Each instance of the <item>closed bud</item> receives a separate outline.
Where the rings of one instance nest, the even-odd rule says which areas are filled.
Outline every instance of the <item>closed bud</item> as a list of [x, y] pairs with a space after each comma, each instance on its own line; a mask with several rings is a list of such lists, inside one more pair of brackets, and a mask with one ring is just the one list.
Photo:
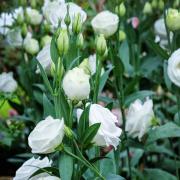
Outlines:
[[19, 0], [18, 2], [19, 6], [24, 6], [22, 7], [26, 6], [27, 2], [27, 0]]
[[119, 31], [119, 41], [121, 42], [125, 40], [126, 39], [126, 35], [124, 31], [120, 30]]
[[156, 9], [158, 6], [158, 1], [157, 0], [153, 0], [151, 4], [153, 9]]
[[62, 56], [66, 54], [68, 52], [69, 48], [69, 39], [68, 35], [67, 30], [63, 29], [64, 30], [61, 30], [57, 40], [57, 45], [60, 57], [61, 56]]
[[71, 19], [69, 13], [69, 4], [67, 7], [67, 13], [65, 17], [64, 21], [67, 26], [68, 27], [71, 23]]
[[36, 8], [37, 3], [36, 0], [31, 0], [30, 3], [30, 4], [32, 8]]
[[164, 1], [163, 0], [159, 0], [158, 8], [161, 10], [165, 9], [164, 8]]
[[76, 16], [75, 14], [75, 17], [72, 23], [72, 29], [75, 34], [79, 34], [81, 32], [82, 26], [81, 14], [79, 12]]
[[49, 33], [51, 31], [51, 27], [49, 23], [48, 24], [46, 20], [44, 23], [44, 28], [45, 32]]
[[145, 14], [151, 14], [152, 12], [152, 7], [150, 3], [148, 2], [146, 2], [144, 7], [143, 12]]
[[98, 55], [103, 56], [105, 53], [107, 49], [107, 46], [105, 38], [103, 34], [99, 34], [101, 35], [97, 38], [96, 46], [97, 54], [100, 54]]
[[84, 40], [82, 33], [80, 33], [77, 38], [77, 46], [79, 49], [83, 48]]
[[27, 25], [25, 23], [22, 25], [22, 29], [21, 33], [23, 38], [25, 38], [27, 34], [28, 30], [27, 29]]
[[18, 14], [17, 19], [17, 23], [20, 25], [23, 23], [24, 19], [22, 15], [20, 14]]
[[124, 16], [126, 12], [126, 8], [124, 4], [125, 3], [121, 3], [121, 4], [116, 6], [115, 10], [116, 14], [117, 14], [121, 17], [123, 17]]
[[44, 47], [46, 45], [51, 43], [52, 37], [48, 35], [44, 35], [46, 36], [42, 37], [41, 42], [41, 46]]
[[91, 71], [89, 62], [88, 58], [87, 58], [83, 60], [79, 66], [79, 68], [83, 69], [86, 74], [91, 75]]
[[179, 0], [175, 0], [173, 6], [174, 8], [178, 8], [179, 6]]
[[64, 129], [65, 134], [68, 138], [72, 139], [73, 137], [73, 132], [69, 127], [65, 126]]
[[180, 30], [180, 12], [179, 14], [178, 10], [174, 9], [170, 9], [167, 11], [166, 22], [168, 27], [170, 31], [175, 31]]
[[32, 55], [34, 55], [38, 53], [39, 49], [39, 44], [37, 40], [33, 38], [26, 38], [24, 41], [24, 48], [26, 51], [28, 53]]

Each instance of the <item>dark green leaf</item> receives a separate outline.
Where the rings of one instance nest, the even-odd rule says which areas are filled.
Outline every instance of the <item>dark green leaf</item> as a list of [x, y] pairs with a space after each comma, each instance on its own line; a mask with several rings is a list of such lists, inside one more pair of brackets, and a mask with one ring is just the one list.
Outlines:
[[57, 65], [57, 61], [59, 57], [58, 53], [58, 49], [57, 49], [55, 36], [54, 35], [51, 41], [50, 50], [51, 58], [55, 65], [56, 63]]
[[45, 94], [43, 94], [43, 103], [44, 113], [44, 117], [46, 117], [50, 115], [53, 117], [55, 117], [55, 112], [54, 107], [50, 100], [49, 100]]

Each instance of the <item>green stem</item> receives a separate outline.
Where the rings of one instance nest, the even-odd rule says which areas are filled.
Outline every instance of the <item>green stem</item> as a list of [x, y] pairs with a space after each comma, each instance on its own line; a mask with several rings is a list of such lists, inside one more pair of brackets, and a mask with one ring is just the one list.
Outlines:
[[179, 125], [180, 125], [180, 90], [178, 88], [177, 90], [177, 96], [176, 94], [177, 99], [177, 103], [178, 111]]

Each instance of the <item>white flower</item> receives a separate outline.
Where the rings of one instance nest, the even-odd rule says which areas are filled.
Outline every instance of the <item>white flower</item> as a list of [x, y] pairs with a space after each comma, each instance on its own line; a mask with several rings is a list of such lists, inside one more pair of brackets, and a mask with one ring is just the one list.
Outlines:
[[[89, 124], [90, 126], [96, 123], [101, 123], [100, 127], [96, 135], [93, 140], [94, 143], [99, 146], [107, 146], [111, 145], [115, 147], [115, 149], [118, 145], [120, 140], [119, 138], [122, 132], [122, 130], [118, 127], [117, 127], [115, 123], [118, 123], [117, 117], [113, 114], [111, 112], [109, 109], [105, 108], [100, 105], [96, 104], [92, 104], [90, 107], [89, 118]], [[82, 110], [78, 109], [77, 112], [78, 119], [79, 119], [82, 112]]]
[[[154, 27], [155, 32], [156, 36], [156, 40], [154, 41], [159, 42], [160, 42], [160, 46], [164, 48], [165, 46], [166, 48], [168, 44], [168, 40], [165, 24], [165, 22], [163, 18], [162, 18], [160, 19], [159, 19], [155, 22]], [[170, 32], [170, 38], [172, 41], [173, 36], [172, 32], [171, 34]]]
[[138, 137], [138, 138], [140, 142], [143, 136], [147, 131], [151, 124], [151, 120], [153, 119], [154, 115], [153, 108], [153, 104], [152, 100], [148, 99], [144, 103], [140, 100], [138, 98], [135, 102], [130, 105], [128, 112], [126, 116], [126, 125], [125, 129], [128, 133], [128, 134], [134, 138]]
[[23, 7], [19, 7], [17, 8], [16, 8], [12, 14], [13, 18], [17, 20], [19, 16], [23, 21], [24, 19], [24, 12]]
[[11, 30], [10, 29], [7, 33], [7, 35], [6, 39], [9, 44], [10, 45], [14, 47], [18, 47], [22, 46], [23, 39], [21, 33], [21, 29], [19, 28], [15, 28]]
[[0, 74], [0, 91], [4, 92], [8, 92], [10, 93], [14, 92], [17, 88], [17, 83], [14, 79], [13, 77], [13, 73], [9, 72], [11, 73], [2, 72], [4, 73]]
[[36, 180], [61, 180], [61, 179], [55, 176], [54, 176], [46, 175], [48, 176], [41, 177]]
[[37, 40], [33, 38], [29, 37], [26, 37], [24, 41], [24, 47], [27, 53], [31, 54], [32, 55], [36, 55], [34, 54], [38, 53], [39, 49], [39, 44]]
[[96, 72], [96, 54], [92, 55], [90, 55], [88, 59], [90, 69], [91, 73], [91, 75], [94, 75]]
[[33, 25], [39, 25], [41, 22], [43, 17], [39, 12], [38, 10], [30, 8], [29, 6], [26, 10], [27, 12], [27, 14], [30, 19], [30, 23]]
[[49, 115], [46, 119], [39, 122], [34, 129], [30, 134], [28, 138], [28, 143], [32, 150], [32, 153], [46, 154], [51, 153], [55, 151], [55, 148], [60, 145], [63, 139], [64, 135], [64, 120], [62, 119], [54, 119], [50, 116]]
[[[42, 66], [45, 71], [50, 72], [51, 67], [52, 63], [50, 52], [50, 44], [48, 44], [38, 53], [37, 57], [36, 57], [39, 62]], [[37, 68], [36, 73], [40, 73], [39, 67], [37, 65]]]
[[170, 79], [173, 83], [179, 87], [180, 87], [180, 49], [179, 49], [175, 51], [171, 56], [168, 61], [168, 75]]
[[16, 174], [14, 178], [12, 179], [15, 180], [29, 180], [29, 177], [30, 179], [31, 180], [37, 180], [37, 177], [40, 177], [46, 175], [47, 177], [47, 173], [43, 173], [39, 175], [35, 176], [31, 178], [30, 177], [33, 173], [35, 173], [38, 169], [47, 167], [51, 167], [52, 161], [48, 161], [50, 160], [46, 157], [45, 158], [41, 160], [40, 158], [35, 159], [33, 156], [32, 158], [26, 161], [16, 172]]
[[88, 98], [90, 92], [90, 88], [89, 77], [84, 71], [85, 70], [76, 67], [76, 68], [73, 69], [68, 71], [63, 80], [63, 88], [65, 93], [68, 97], [71, 100], [75, 100], [80, 101]]
[[12, 15], [7, 13], [2, 13], [0, 16], [0, 34], [6, 35], [9, 30], [9, 27], [7, 26], [12, 26], [12, 25], [14, 21]]
[[59, 20], [61, 20], [61, 26], [62, 28], [66, 28], [66, 26], [64, 20], [67, 13], [67, 7], [69, 4], [69, 13], [71, 20], [70, 30], [71, 28], [72, 30], [72, 22], [75, 16], [80, 13], [81, 17], [82, 23], [86, 20], [87, 16], [87, 14], [83, 11], [81, 7], [80, 7], [74, 3], [61, 3], [58, 1], [54, 1], [52, 2], [48, 2], [44, 4], [43, 9], [43, 13], [48, 22], [52, 25], [53, 28], [57, 28], [58, 26]]
[[104, 11], [102, 12], [101, 12], [95, 16], [91, 22], [92, 26], [94, 30], [97, 34], [104, 34], [105, 37], [108, 37], [114, 34], [117, 30], [118, 29], [119, 19], [117, 15], [112, 13], [109, 11]]

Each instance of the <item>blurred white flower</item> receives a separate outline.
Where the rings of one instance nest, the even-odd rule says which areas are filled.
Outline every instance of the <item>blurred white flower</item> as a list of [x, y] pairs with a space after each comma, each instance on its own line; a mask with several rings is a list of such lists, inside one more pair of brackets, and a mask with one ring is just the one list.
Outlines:
[[8, 44], [12, 46], [13, 47], [18, 47], [22, 46], [23, 39], [21, 33], [21, 29], [19, 28], [15, 28], [13, 29], [8, 31], [7, 34], [6, 41], [7, 39]]
[[9, 30], [9, 26], [12, 26], [14, 22], [14, 20], [12, 16], [12, 14], [4, 13], [3, 12], [0, 16], [0, 34], [6, 35]]
[[[48, 44], [44, 47], [43, 48], [38, 54], [37, 57], [36, 57], [39, 62], [42, 66], [44, 70], [48, 73], [50, 72], [52, 63], [50, 52], [50, 44]], [[37, 67], [36, 73], [40, 73], [40, 70], [38, 66]]]
[[173, 83], [179, 87], [180, 87], [180, 49], [179, 49], [174, 52], [173, 53], [170, 57], [168, 61], [168, 75], [170, 79]]
[[[122, 132], [122, 130], [118, 127], [117, 127], [115, 123], [118, 123], [117, 117], [108, 109], [103, 107], [100, 105], [96, 104], [92, 104], [90, 107], [89, 118], [89, 124], [90, 126], [96, 123], [101, 123], [100, 127], [96, 135], [93, 140], [94, 143], [98, 146], [107, 146], [112, 145], [116, 150], [116, 148], [119, 144], [120, 139], [119, 138]], [[79, 119], [82, 113], [82, 110], [80, 109], [77, 110], [77, 115], [78, 119]]]
[[101, 12], [95, 16], [91, 22], [92, 26], [94, 30], [97, 34], [104, 34], [105, 37], [108, 37], [112, 35], [117, 31], [119, 22], [119, 17], [115, 14], [114, 14], [109, 11], [104, 11], [102, 12]]
[[90, 69], [91, 73], [91, 75], [94, 75], [96, 72], [96, 54], [92, 55], [90, 55], [88, 59]]
[[24, 14], [23, 7], [20, 7], [16, 8], [12, 14], [13, 18], [17, 20], [19, 17], [23, 20], [24, 20]]
[[75, 16], [80, 13], [81, 17], [82, 23], [86, 20], [87, 16], [87, 14], [83, 11], [81, 7], [80, 7], [74, 3], [61, 3], [58, 1], [51, 1], [53, 2], [47, 1], [49, 2], [45, 3], [42, 9], [43, 11], [43, 13], [48, 22], [52, 25], [53, 28], [57, 28], [58, 26], [59, 20], [61, 20], [61, 26], [62, 28], [66, 28], [66, 26], [64, 20], [67, 13], [67, 7], [69, 4], [69, 13], [71, 20], [70, 31], [72, 28], [72, 22]]
[[27, 53], [31, 54], [32, 55], [36, 55], [34, 54], [38, 53], [39, 49], [39, 42], [35, 39], [29, 36], [27, 36], [24, 41], [24, 47]]
[[10, 73], [2, 72], [4, 73], [0, 74], [0, 91], [9, 93], [13, 93], [17, 88], [17, 83], [13, 77], [13, 73], [9, 72]]
[[43, 16], [40, 14], [38, 10], [30, 8], [29, 6], [26, 10], [28, 16], [30, 21], [30, 24], [35, 25], [39, 25], [41, 23]]
[[37, 179], [35, 180], [61, 180], [61, 179], [55, 176], [54, 176], [46, 175], [48, 176], [40, 177]]
[[[154, 23], [154, 28], [156, 36], [155, 42], [159, 42], [161, 47], [163, 48], [167, 47], [168, 43], [168, 39], [165, 25], [165, 22], [163, 18], [159, 19]], [[170, 35], [171, 41], [173, 36], [173, 35], [171, 32]]]
[[32, 150], [32, 153], [45, 154], [55, 152], [55, 148], [57, 148], [62, 142], [64, 135], [64, 120], [62, 119], [54, 119], [50, 116], [49, 115], [46, 119], [39, 122], [34, 129], [30, 134], [28, 138], [28, 143]]
[[42, 37], [41, 41], [41, 45], [42, 47], [46, 46], [46, 45], [51, 43], [52, 37], [48, 35], [46, 35]]
[[128, 134], [134, 138], [138, 137], [138, 138], [140, 142], [143, 136], [147, 131], [151, 124], [151, 120], [152, 120], [154, 116], [153, 107], [153, 101], [149, 99], [147, 99], [144, 103], [140, 100], [138, 98], [135, 102], [130, 105], [128, 112], [126, 116], [126, 125], [125, 129], [128, 133]]
[[73, 69], [68, 71], [65, 76], [63, 80], [63, 89], [65, 93], [68, 97], [71, 100], [80, 101], [88, 98], [89, 96], [90, 90], [89, 75], [86, 74], [83, 69], [77, 67]]
[[45, 158], [41, 160], [40, 158], [35, 159], [33, 156], [32, 158], [28, 160], [25, 162], [24, 163], [16, 172], [16, 174], [14, 178], [12, 179], [15, 180], [29, 180], [29, 177], [30, 179], [31, 180], [36, 180], [39, 178], [37, 177], [45, 176], [49, 175], [47, 173], [43, 173], [38, 175], [31, 178], [30, 177], [33, 173], [35, 173], [38, 169], [47, 167], [51, 167], [52, 161], [48, 161], [50, 160], [46, 157]]

